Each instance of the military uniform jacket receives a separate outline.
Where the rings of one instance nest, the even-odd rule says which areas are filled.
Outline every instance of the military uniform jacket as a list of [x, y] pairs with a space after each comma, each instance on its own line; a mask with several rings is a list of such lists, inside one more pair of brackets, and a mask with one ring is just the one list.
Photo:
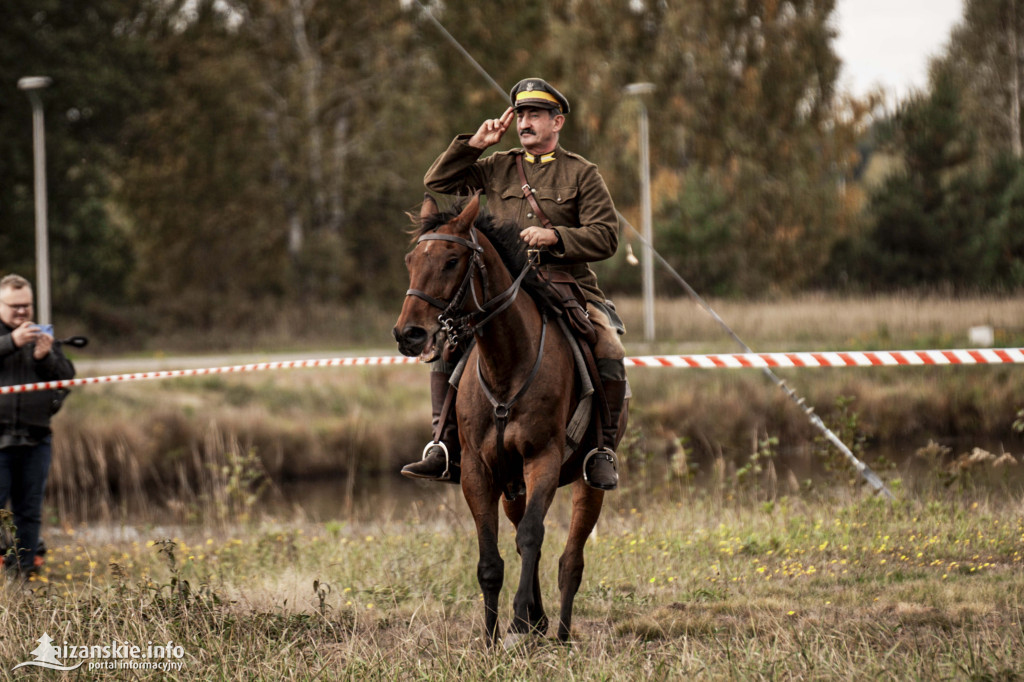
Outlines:
[[[580, 285], [588, 299], [603, 303], [605, 298], [598, 285], [596, 276], [587, 264], [609, 258], [616, 252], [618, 241], [617, 215], [611, 196], [596, 166], [582, 157], [558, 146], [552, 153], [523, 164], [527, 180], [541, 209], [551, 222], [560, 243], [551, 247], [541, 262], [571, 273]], [[494, 153], [484, 159], [479, 158], [484, 151], [468, 145], [470, 134], [456, 137], [445, 152], [435, 160], [424, 178], [426, 188], [439, 193], [458, 194], [481, 189], [486, 194], [488, 211], [499, 220], [508, 220], [523, 229], [542, 225], [525, 196], [516, 166], [515, 154], [525, 154], [522, 149]]]

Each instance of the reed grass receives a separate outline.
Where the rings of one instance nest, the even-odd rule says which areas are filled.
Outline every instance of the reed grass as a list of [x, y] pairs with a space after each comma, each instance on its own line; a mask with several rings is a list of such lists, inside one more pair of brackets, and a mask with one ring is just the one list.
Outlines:
[[[168, 514], [180, 524], [206, 515], [224, 471], [248, 459], [267, 483], [263, 498], [281, 503], [280, 487], [290, 482], [335, 480], [341, 508], [351, 508], [366, 481], [396, 476], [402, 464], [415, 459], [430, 435], [426, 367], [318, 370], [296, 370], [281, 374], [89, 387], [73, 394], [55, 423], [55, 457], [48, 488], [48, 505], [57, 519], [111, 521]], [[829, 475], [839, 456], [827, 448], [799, 410], [757, 370], [632, 370], [631, 426], [620, 454], [626, 480], [642, 481], [645, 488], [665, 479], [682, 462], [693, 473], [710, 474], [718, 461], [729, 471], [743, 470], [766, 437], [777, 441], [773, 463], [778, 477], [817, 478]], [[955, 368], [790, 370], [781, 372], [843, 441], [882, 475], [910, 461], [917, 450], [933, 441], [949, 447], [944, 464], [977, 446], [1021, 456], [1021, 435], [1012, 428], [1022, 404], [1014, 368]]]
[[[50, 482], [50, 504], [56, 518], [112, 520], [134, 515], [170, 514], [178, 523], [199, 517], [206, 509], [218, 472], [243, 458], [255, 458], [268, 484], [265, 494], [274, 494], [282, 482], [337, 479], [344, 509], [353, 507], [358, 486], [369, 477], [394, 476], [401, 465], [416, 458], [430, 434], [426, 367], [401, 366], [285, 371], [82, 387], [74, 391], [55, 421], [55, 460]], [[1021, 439], [1012, 426], [1022, 406], [1017, 367], [978, 367], [802, 369], [777, 372], [871, 465], [882, 469], [908, 461], [916, 450], [934, 441], [949, 447], [949, 461], [976, 446], [1020, 455]], [[718, 460], [731, 470], [743, 470], [763, 438], [777, 438], [776, 476], [819, 477], [833, 465], [803, 414], [757, 370], [631, 369], [631, 428], [622, 464], [634, 480], [658, 481], [682, 459], [698, 472], [708, 473]], [[963, 347], [968, 326], [990, 323], [1005, 346], [1020, 342], [1022, 300], [1011, 298], [944, 299], [903, 296], [850, 299], [818, 295], [776, 303], [715, 301], [711, 303], [756, 349], [831, 350], [877, 347]], [[658, 301], [658, 328], [664, 350], [733, 351], [708, 316], [687, 301]], [[639, 329], [640, 301], [623, 299], [619, 308], [634, 332], [626, 336], [628, 353], [652, 350], [634, 339]], [[380, 312], [365, 318], [380, 326], [388, 315]]]
[[[940, 294], [899, 293], [869, 296], [810, 293], [778, 299], [707, 299], [708, 305], [756, 351], [807, 350], [875, 350], [965, 347], [968, 328], [985, 324], [995, 328], [995, 346], [1024, 346], [1024, 295], [981, 295], [952, 297]], [[401, 308], [401, 300], [374, 304], [370, 302], [347, 306], [313, 304], [283, 308], [271, 304], [241, 311], [235, 321], [213, 320], [208, 329], [182, 328], [179, 332], [149, 335], [125, 322], [91, 332], [82, 322], [59, 320], [61, 333], [81, 333], [96, 337], [84, 357], [103, 355], [158, 357], [169, 355], [220, 352], [308, 351], [335, 348], [395, 351], [391, 330]], [[663, 295], [654, 301], [655, 348], [730, 353], [738, 349], [712, 317], [688, 297]], [[629, 331], [625, 339], [628, 349], [650, 349], [644, 338], [643, 303], [639, 297], [615, 295], [615, 304]], [[117, 333], [107, 336], [107, 328]]]
[[379, 370], [368, 368], [346, 368], [340, 371], [316, 372], [298, 370], [291, 373], [172, 380], [85, 388], [74, 392], [54, 421], [54, 461], [48, 485], [48, 495], [59, 518], [111, 521], [128, 516], [170, 513], [177, 523], [208, 514], [211, 498], [224, 475], [244, 459], [264, 477], [272, 494], [277, 485], [291, 480], [337, 478], [349, 489], [357, 478], [393, 473], [396, 461], [415, 456], [429, 434], [430, 416], [424, 367]]
[[[754, 351], [888, 350], [969, 347], [968, 330], [972, 327], [985, 325], [993, 327], [996, 346], [1018, 346], [1024, 341], [1024, 298], [1019, 295], [998, 297], [980, 295], [957, 297], [903, 293], [872, 296], [846, 296], [818, 293], [810, 293], [778, 300], [708, 299], [708, 304]], [[738, 348], [709, 314], [690, 298], [657, 298], [654, 307], [656, 348], [684, 348], [699, 352], [739, 352]], [[625, 297], [616, 299], [616, 304], [629, 332], [626, 338], [632, 346], [643, 347], [643, 307], [640, 299]]]

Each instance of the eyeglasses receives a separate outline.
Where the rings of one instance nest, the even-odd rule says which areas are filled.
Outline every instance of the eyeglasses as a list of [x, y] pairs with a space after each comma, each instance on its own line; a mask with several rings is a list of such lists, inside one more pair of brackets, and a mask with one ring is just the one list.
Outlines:
[[4, 305], [10, 308], [15, 311], [27, 312], [28, 310], [32, 309], [33, 305], [32, 303], [24, 304], [19, 304], [13, 305], [8, 303], [4, 301], [0, 301]]

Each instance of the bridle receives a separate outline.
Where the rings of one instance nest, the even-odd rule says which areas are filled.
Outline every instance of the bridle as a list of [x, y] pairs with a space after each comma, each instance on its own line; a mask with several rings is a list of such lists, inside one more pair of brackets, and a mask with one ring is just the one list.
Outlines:
[[[536, 260], [532, 255], [509, 288], [490, 299], [487, 283], [486, 266], [482, 257], [484, 250], [478, 241], [476, 228], [470, 227], [468, 239], [454, 235], [434, 232], [423, 234], [417, 239], [417, 243], [433, 240], [450, 241], [472, 250], [470, 265], [461, 283], [450, 300], [446, 301], [434, 297], [421, 290], [409, 288], [405, 296], [416, 296], [441, 311], [437, 319], [446, 335], [450, 346], [455, 347], [464, 339], [479, 333], [488, 322], [514, 302], [520, 290], [523, 281]], [[460, 315], [467, 293], [471, 293], [475, 310]], [[479, 271], [483, 295], [478, 297], [473, 275]]]

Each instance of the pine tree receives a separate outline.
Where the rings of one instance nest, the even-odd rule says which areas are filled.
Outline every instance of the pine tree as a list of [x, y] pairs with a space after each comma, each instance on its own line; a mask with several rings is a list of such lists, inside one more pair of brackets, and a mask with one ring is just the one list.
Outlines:
[[30, 653], [34, 656], [37, 662], [42, 663], [46, 663], [59, 666], [61, 663], [57, 657], [58, 650], [52, 646], [52, 639], [48, 634], [44, 632], [43, 636], [36, 640], [41, 645]]

